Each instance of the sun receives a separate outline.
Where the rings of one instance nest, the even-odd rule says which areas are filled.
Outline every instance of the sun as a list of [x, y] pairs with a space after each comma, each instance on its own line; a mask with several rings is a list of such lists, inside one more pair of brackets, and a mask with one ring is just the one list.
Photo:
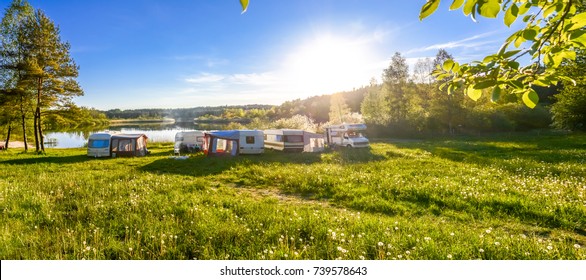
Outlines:
[[324, 94], [329, 94], [346, 90], [350, 90], [368, 83], [373, 74], [372, 67], [372, 58], [368, 46], [357, 40], [340, 36], [324, 35], [308, 41], [300, 46], [291, 53], [286, 60], [285, 68], [290, 86], [297, 90], [302, 94], [306, 96]]

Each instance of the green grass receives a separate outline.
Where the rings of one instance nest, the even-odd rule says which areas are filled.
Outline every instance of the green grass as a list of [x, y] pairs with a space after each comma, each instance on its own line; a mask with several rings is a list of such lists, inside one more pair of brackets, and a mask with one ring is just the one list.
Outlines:
[[142, 158], [95, 159], [86, 157], [84, 149], [49, 149], [46, 155], [25, 154], [18, 150], [0, 151], [0, 259], [386, 259], [586, 259], [586, 135], [521, 135], [423, 141], [375, 140], [371, 149], [334, 151], [321, 154], [286, 154], [269, 151], [262, 155], [231, 158], [209, 158], [194, 156], [186, 160], [172, 160], [172, 144], [150, 145], [152, 155]]

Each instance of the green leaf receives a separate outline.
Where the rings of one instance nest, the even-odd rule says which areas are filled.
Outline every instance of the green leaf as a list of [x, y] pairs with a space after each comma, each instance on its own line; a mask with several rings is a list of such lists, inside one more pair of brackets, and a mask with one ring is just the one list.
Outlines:
[[493, 55], [486, 56], [483, 60], [483, 63], [489, 63], [494, 61], [498, 59], [498, 56], [493, 54]]
[[500, 99], [501, 93], [501, 88], [499, 86], [495, 86], [493, 89], [491, 96], [491, 100], [494, 104], [495, 103]]
[[245, 13], [247, 10], [249, 4], [249, 0], [240, 0], [240, 3], [242, 7], [242, 13]]
[[519, 9], [517, 5], [515, 4], [513, 4], [507, 10], [505, 14], [504, 20], [505, 26], [506, 24], [509, 28], [512, 24], [517, 19], [518, 15]]
[[518, 70], [520, 66], [520, 63], [516, 61], [508, 61], [507, 64], [507, 66], [513, 69], [514, 69]]
[[454, 0], [449, 9], [450, 10], [455, 10], [459, 8], [463, 5], [464, 1], [465, 0]]
[[487, 80], [474, 84], [473, 88], [479, 90], [491, 87], [495, 85], [497, 83], [493, 80]]
[[439, 6], [440, 0], [427, 0], [429, 1], [425, 4], [423, 6], [420, 12], [419, 19], [422, 20], [435, 12]]
[[526, 3], [521, 5], [518, 10], [518, 15], [522, 15], [526, 13], [530, 9], [532, 5], [530, 1], [526, 2]]
[[482, 2], [478, 4], [479, 6], [478, 10], [480, 15], [481, 15], [488, 18], [496, 18], [498, 14], [500, 11], [500, 5], [498, 0], [487, 0], [486, 2]]
[[536, 92], [532, 89], [529, 89], [523, 94], [522, 99], [525, 105], [530, 108], [535, 108], [539, 101], [539, 97]]
[[502, 57], [506, 59], [507, 58], [509, 58], [515, 55], [521, 51], [522, 50], [514, 50], [507, 52], [502, 55]]
[[515, 80], [514, 80], [507, 81], [508, 84], [514, 88], [518, 89], [522, 89], [523, 87], [523, 83], [519, 81]]
[[473, 84], [466, 89], [466, 93], [468, 97], [475, 101], [477, 101], [482, 95], [482, 90], [479, 89], [475, 89]]
[[533, 29], [527, 29], [523, 31], [523, 38], [526, 40], [530, 41], [534, 41], [538, 33], [537, 30]]
[[586, 11], [585, 13], [581, 13], [572, 17], [571, 18], [571, 23], [573, 24], [570, 30], [574, 30], [579, 29], [585, 26], [586, 26]]
[[573, 31], [570, 36], [570, 41], [574, 44], [582, 47], [586, 47], [586, 31], [584, 30], [575, 30], [577, 31]]
[[451, 60], [446, 60], [443, 64], [442, 69], [443, 67], [443, 70], [447, 72], [451, 71], [454, 65], [454, 62]]
[[471, 14], [474, 10], [474, 8], [476, 5], [478, 1], [479, 0], [466, 0], [466, 1], [463, 8], [463, 13], [467, 16]]
[[556, 11], [556, 5], [549, 5], [548, 7], [544, 9], [543, 13], [543, 17], [546, 18], [554, 12]]
[[515, 39], [514, 44], [514, 46], [517, 48], [519, 48], [521, 44], [525, 42], [526, 41], [524, 37], [523, 36], [519, 36]]

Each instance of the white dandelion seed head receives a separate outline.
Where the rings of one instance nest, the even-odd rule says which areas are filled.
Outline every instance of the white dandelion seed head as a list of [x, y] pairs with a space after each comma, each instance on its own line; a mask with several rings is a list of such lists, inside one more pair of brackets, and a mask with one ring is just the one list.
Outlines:
[[448, 259], [452, 259], [452, 255], [450, 254], [448, 254], [447, 257]]
[[485, 251], [481, 248], [480, 250], [479, 248], [479, 252], [482, 253]]
[[581, 245], [577, 244], [574, 244], [574, 248], [579, 249], [581, 248]]
[[376, 244], [380, 247], [384, 246], [384, 243], [383, 242], [379, 242]]

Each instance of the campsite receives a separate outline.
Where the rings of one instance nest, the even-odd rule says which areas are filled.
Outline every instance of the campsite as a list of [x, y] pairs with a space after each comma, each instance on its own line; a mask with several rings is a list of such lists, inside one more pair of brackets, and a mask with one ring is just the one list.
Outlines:
[[144, 157], [93, 158], [86, 155], [86, 149], [48, 149], [45, 155], [39, 156], [13, 149], [0, 152], [3, 212], [11, 214], [1, 216], [4, 232], [0, 254], [3, 259], [278, 259], [533, 259], [586, 259], [585, 247], [586, 135], [539, 135], [526, 133], [522, 134], [428, 140], [376, 139], [368, 149], [341, 149], [319, 153], [286, 153], [268, 150], [263, 155], [245, 155], [237, 157], [215, 157], [193, 156], [183, 160], [173, 160], [173, 143], [149, 143], [150, 154]]

